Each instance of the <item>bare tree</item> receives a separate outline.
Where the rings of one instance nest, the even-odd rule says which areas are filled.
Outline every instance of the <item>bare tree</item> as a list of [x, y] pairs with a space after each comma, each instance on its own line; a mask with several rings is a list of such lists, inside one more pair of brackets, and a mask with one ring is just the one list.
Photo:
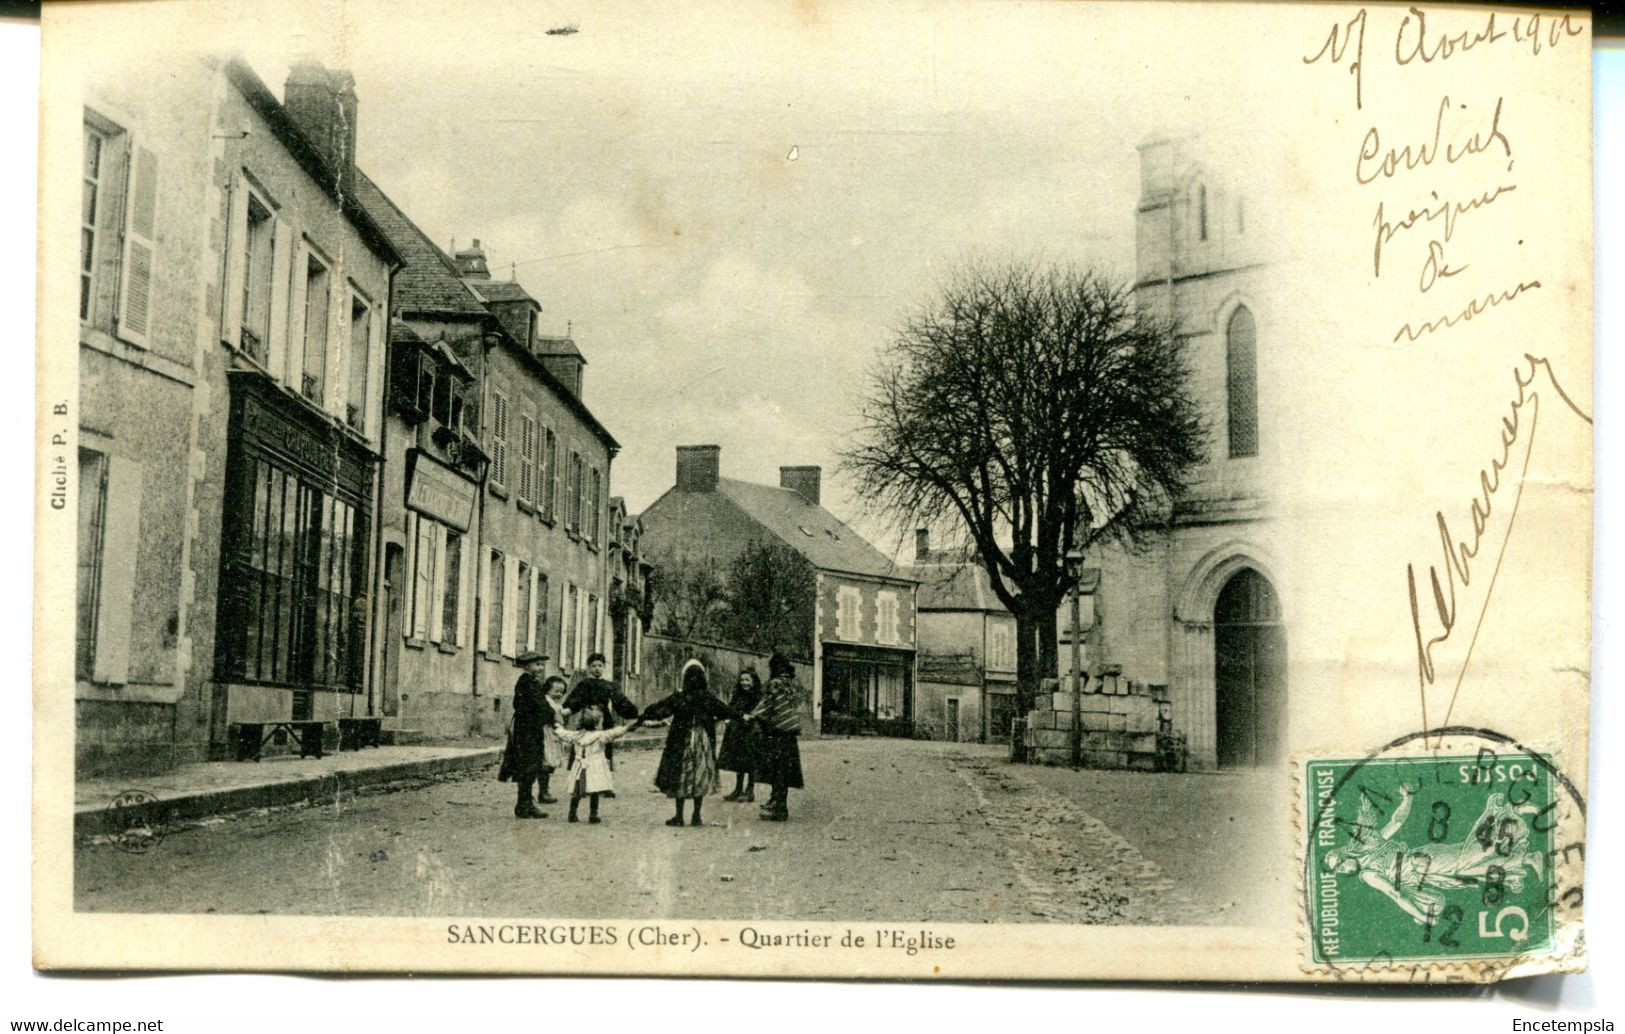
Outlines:
[[727, 586], [716, 562], [710, 558], [680, 554], [661, 561], [655, 569], [653, 593], [658, 618], [656, 625], [661, 635], [691, 641], [712, 641], [718, 637], [719, 612], [726, 604]]
[[906, 528], [921, 525], [958, 529], [967, 552], [986, 568], [996, 595], [1017, 618], [1020, 707], [1030, 709], [1040, 679], [1056, 671], [1056, 613], [1069, 588], [1066, 554], [1108, 542], [1140, 549], [1157, 536], [1205, 449], [1207, 431], [1190, 388], [1183, 352], [1171, 326], [1136, 310], [1130, 289], [1097, 273], [1015, 263], [968, 265], [948, 281], [938, 298], [912, 315], [872, 370], [860, 428], [842, 461], [863, 496]]

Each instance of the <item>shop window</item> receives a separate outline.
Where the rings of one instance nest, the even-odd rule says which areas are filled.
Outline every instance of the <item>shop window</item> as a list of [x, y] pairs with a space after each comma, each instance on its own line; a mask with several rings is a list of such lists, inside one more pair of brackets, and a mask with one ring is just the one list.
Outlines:
[[224, 563], [223, 584], [231, 587], [231, 598], [222, 610], [216, 636], [221, 644], [219, 677], [226, 679], [353, 692], [360, 692], [363, 648], [362, 617], [355, 604], [365, 582], [366, 520], [354, 505], [327, 492], [322, 487], [260, 458], [252, 461], [252, 512], [231, 532], [238, 545], [229, 551]]
[[331, 297], [330, 273], [327, 265], [311, 253], [307, 258], [305, 270], [305, 306], [304, 310], [301, 395], [319, 405], [324, 401]]

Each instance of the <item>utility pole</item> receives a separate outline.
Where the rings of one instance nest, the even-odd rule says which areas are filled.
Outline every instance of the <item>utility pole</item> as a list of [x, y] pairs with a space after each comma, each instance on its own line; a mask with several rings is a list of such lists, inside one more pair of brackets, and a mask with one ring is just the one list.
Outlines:
[[1083, 735], [1081, 701], [1081, 583], [1083, 554], [1077, 550], [1067, 552], [1066, 560], [1071, 586], [1070, 641], [1071, 693], [1072, 697], [1071, 762], [1073, 768], [1081, 767]]

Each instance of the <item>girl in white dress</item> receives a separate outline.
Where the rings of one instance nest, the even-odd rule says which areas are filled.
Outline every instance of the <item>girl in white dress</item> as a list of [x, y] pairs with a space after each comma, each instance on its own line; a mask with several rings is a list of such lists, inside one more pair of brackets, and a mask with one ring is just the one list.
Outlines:
[[580, 730], [569, 730], [560, 725], [555, 725], [555, 732], [559, 739], [574, 746], [574, 757], [569, 776], [571, 798], [568, 822], [578, 822], [578, 807], [583, 795], [589, 799], [589, 824], [600, 824], [599, 801], [602, 794], [613, 790], [613, 773], [604, 750], [606, 744], [638, 727], [642, 721], [636, 721], [630, 725], [602, 728], [602, 713], [595, 706], [581, 713]]

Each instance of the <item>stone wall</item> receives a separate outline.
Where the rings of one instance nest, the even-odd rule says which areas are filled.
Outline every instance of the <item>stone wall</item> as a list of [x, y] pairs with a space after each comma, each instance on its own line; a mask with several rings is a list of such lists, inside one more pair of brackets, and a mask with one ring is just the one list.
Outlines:
[[[1131, 681], [1109, 667], [1085, 679], [1079, 708], [1082, 720], [1081, 764], [1086, 767], [1153, 771], [1183, 768], [1165, 686]], [[1024, 735], [1027, 761], [1040, 764], [1069, 765], [1072, 760], [1074, 694], [1064, 690], [1059, 680], [1045, 680], [1035, 708], [1027, 714]]]

